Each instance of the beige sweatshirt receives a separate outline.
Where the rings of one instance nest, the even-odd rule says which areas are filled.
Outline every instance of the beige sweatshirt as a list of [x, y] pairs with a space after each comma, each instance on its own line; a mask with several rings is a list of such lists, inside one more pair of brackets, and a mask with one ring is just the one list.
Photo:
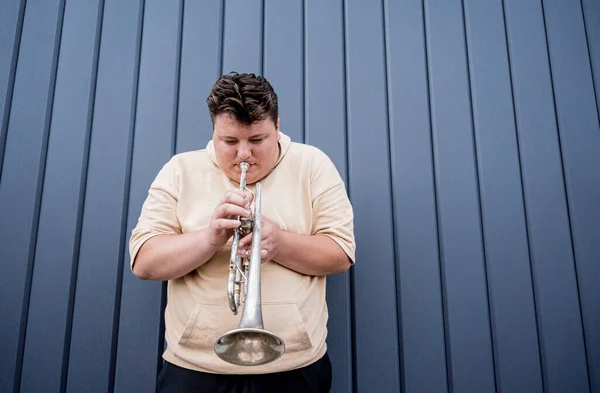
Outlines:
[[[212, 373], [239, 374], [255, 374], [285, 371], [309, 365], [325, 354], [328, 314], [326, 299], [326, 277], [301, 274], [273, 262], [261, 263], [261, 290], [264, 327], [285, 341], [286, 352], [278, 360], [264, 365], [247, 367], [231, 365], [217, 357], [214, 351], [214, 343], [221, 334], [238, 327], [241, 311], [236, 317], [228, 307], [227, 285], [231, 240], [206, 263], [183, 277], [168, 282], [167, 306], [165, 312], [165, 335], [168, 346], [163, 355], [164, 359], [181, 367]], [[353, 228], [353, 211], [342, 180], [333, 163], [321, 150], [311, 146], [292, 142], [287, 135], [281, 134], [279, 159], [273, 171], [262, 180], [262, 214], [279, 224], [283, 230], [306, 235], [326, 235], [336, 241], [354, 263], [355, 247]], [[132, 268], [137, 253], [144, 242], [156, 235], [185, 233], [207, 227], [215, 207], [226, 190], [236, 188], [240, 185], [226, 177], [217, 167], [212, 140], [205, 149], [175, 155], [160, 171], [151, 186], [136, 227], [132, 232], [129, 247]]]

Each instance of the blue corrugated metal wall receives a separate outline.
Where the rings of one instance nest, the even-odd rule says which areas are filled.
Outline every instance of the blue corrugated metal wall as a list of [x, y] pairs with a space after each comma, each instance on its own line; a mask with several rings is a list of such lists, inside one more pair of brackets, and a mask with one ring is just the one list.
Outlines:
[[579, 392], [600, 393], [600, 3], [595, 0], [292, 0], [161, 1], [157, 0], [3, 0], [0, 4], [0, 392], [152, 392], [163, 344], [161, 307], [164, 301], [164, 284], [139, 281], [129, 271], [126, 244], [152, 178], [172, 154], [203, 147], [212, 134], [204, 100], [214, 79], [231, 70], [260, 73], [272, 80], [281, 100], [282, 129], [294, 140], [316, 144], [330, 155], [347, 183], [356, 214], [357, 263], [350, 273], [327, 280], [331, 315], [329, 345], [334, 366], [334, 392]]

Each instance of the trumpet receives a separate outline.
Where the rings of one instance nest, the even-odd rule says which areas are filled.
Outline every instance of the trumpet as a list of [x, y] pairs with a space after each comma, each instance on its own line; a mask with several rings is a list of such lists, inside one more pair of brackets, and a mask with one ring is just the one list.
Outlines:
[[[220, 336], [215, 343], [214, 348], [215, 353], [223, 360], [236, 365], [249, 366], [265, 364], [275, 360], [285, 352], [285, 343], [278, 336], [264, 329], [262, 313], [261, 294], [261, 241], [262, 219], [262, 186], [259, 181], [255, 186], [254, 199], [254, 210], [248, 219], [237, 217], [241, 222], [240, 226], [234, 230], [230, 260], [227, 290], [228, 302], [233, 314], [237, 315], [239, 307], [243, 303], [242, 315], [237, 329], [232, 330]], [[238, 255], [240, 238], [252, 232], [252, 245], [250, 258]], [[246, 173], [249, 167], [249, 163], [243, 162], [239, 164], [241, 169], [240, 190], [252, 192], [246, 187]]]

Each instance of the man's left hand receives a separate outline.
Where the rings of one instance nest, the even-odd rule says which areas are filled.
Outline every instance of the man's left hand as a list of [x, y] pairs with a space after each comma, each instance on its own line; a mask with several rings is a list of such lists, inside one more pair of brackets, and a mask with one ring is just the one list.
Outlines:
[[[281, 234], [282, 231], [275, 222], [264, 216], [262, 216], [261, 245], [261, 262], [273, 261], [278, 255], [280, 251], [282, 237]], [[249, 258], [251, 254], [252, 242], [252, 232], [240, 240], [239, 247], [239, 255], [248, 257]]]

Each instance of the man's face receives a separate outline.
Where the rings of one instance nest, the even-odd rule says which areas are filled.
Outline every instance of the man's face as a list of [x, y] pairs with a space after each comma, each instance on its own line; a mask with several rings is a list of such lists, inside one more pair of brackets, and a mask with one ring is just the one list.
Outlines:
[[216, 116], [214, 120], [214, 131], [213, 140], [217, 162], [222, 171], [232, 180], [239, 182], [241, 173], [239, 166], [240, 162], [245, 161], [249, 163], [246, 180], [248, 185], [260, 180], [272, 170], [276, 163], [279, 156], [279, 119], [276, 124], [269, 118], [261, 122], [256, 122], [249, 126], [242, 125], [231, 115], [224, 113]]

